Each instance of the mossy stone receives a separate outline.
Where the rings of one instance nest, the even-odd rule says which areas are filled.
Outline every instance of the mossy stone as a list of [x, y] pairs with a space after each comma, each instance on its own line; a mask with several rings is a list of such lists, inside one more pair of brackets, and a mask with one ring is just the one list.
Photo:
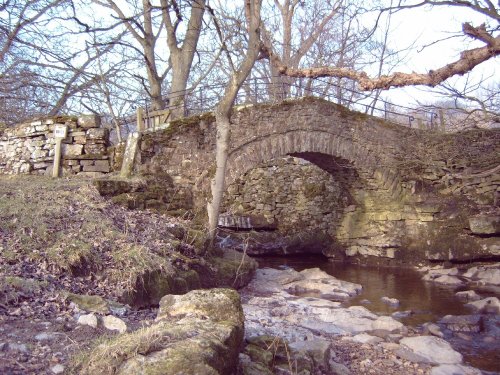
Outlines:
[[84, 295], [69, 293], [67, 293], [66, 298], [70, 301], [74, 303], [81, 309], [90, 312], [98, 313], [103, 314], [109, 314], [110, 312], [109, 305], [107, 301], [103, 298], [99, 296], [95, 295]]
[[162, 302], [165, 314], [160, 310], [159, 320], [151, 326], [129, 333], [123, 334], [97, 344], [88, 351], [73, 359], [68, 369], [69, 373], [78, 373], [82, 375], [107, 374], [133, 375], [137, 374], [160, 375], [180, 374], [191, 375], [200, 374], [229, 375], [235, 372], [244, 332], [244, 317], [238, 293], [231, 289], [195, 290], [182, 296], [167, 296]]
[[245, 347], [244, 353], [248, 355], [252, 360], [252, 361], [260, 363], [268, 367], [272, 365], [273, 358], [273, 354], [269, 351], [264, 349], [259, 346], [252, 344], [250, 344]]
[[135, 307], [146, 307], [158, 305], [163, 296], [171, 294], [184, 294], [191, 290], [201, 288], [201, 283], [198, 274], [195, 270], [181, 271], [175, 274], [167, 274], [159, 270], [148, 272], [138, 279], [134, 290], [126, 292], [120, 299], [123, 302]]
[[244, 254], [234, 251], [235, 250], [223, 249], [223, 257], [214, 256], [207, 260], [217, 268], [216, 277], [216, 285], [223, 287], [230, 287], [238, 289], [248, 284], [256, 271], [258, 264], [255, 260]]

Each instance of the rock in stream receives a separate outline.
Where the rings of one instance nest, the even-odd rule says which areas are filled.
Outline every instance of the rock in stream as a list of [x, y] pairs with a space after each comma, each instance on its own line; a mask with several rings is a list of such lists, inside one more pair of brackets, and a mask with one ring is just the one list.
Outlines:
[[479, 373], [476, 369], [462, 364], [462, 355], [454, 350], [446, 340], [433, 336], [423, 336], [390, 316], [378, 316], [362, 306], [343, 307], [342, 302], [362, 292], [362, 285], [339, 280], [318, 269], [308, 269], [300, 272], [290, 269], [281, 270], [265, 268], [258, 270], [252, 282], [241, 291], [245, 321], [245, 334], [246, 348], [240, 356], [240, 364], [243, 374], [289, 374], [293, 373], [308, 374], [359, 374], [363, 373], [386, 374], [442, 374], [450, 369], [462, 371], [456, 374]]

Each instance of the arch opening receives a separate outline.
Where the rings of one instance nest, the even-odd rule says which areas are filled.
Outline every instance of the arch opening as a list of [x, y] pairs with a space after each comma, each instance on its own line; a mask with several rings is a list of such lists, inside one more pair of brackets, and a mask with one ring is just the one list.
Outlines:
[[346, 211], [353, 210], [356, 203], [353, 194], [357, 188], [363, 187], [358, 172], [347, 160], [315, 152], [292, 153], [284, 157], [276, 158], [260, 164], [237, 177], [226, 189], [221, 224], [222, 228], [220, 237], [223, 246], [240, 247], [253, 255], [264, 254], [273, 255], [277, 254], [316, 253], [332, 256], [346, 253], [344, 246], [336, 239]]

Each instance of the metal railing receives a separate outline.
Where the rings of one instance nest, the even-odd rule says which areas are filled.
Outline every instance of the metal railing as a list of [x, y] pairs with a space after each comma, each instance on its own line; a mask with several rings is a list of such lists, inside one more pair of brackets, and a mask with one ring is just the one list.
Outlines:
[[[394, 104], [380, 98], [380, 92], [371, 92], [367, 93], [358, 91], [353, 88], [325, 79], [294, 79], [282, 76], [271, 78], [250, 78], [245, 81], [240, 90], [235, 101], [235, 105], [243, 105], [265, 103], [276, 103], [284, 100], [308, 96], [318, 97], [342, 105], [346, 108], [382, 118], [390, 122], [409, 127], [417, 127], [421, 129], [444, 130], [445, 126], [443, 112], [420, 108], [414, 108]], [[207, 112], [213, 111], [223, 96], [225, 84], [216, 84], [212, 85], [203, 85], [180, 92], [172, 92], [164, 99], [169, 104], [165, 110], [151, 110], [151, 105], [148, 100], [144, 100], [144, 106], [137, 108], [136, 127], [141, 130], [157, 128], [171, 119], [173, 114], [184, 116], [190, 116]]]

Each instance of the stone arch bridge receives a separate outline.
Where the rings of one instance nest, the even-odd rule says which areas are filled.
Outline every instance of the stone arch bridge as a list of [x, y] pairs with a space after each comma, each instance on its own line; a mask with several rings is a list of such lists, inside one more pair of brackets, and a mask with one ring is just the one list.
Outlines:
[[[349, 110], [339, 105], [321, 99], [304, 98], [271, 105], [259, 105], [236, 108], [231, 119], [232, 127], [226, 186], [231, 186], [249, 171], [265, 162], [289, 155], [304, 159], [318, 166], [340, 181], [345, 195], [344, 202], [334, 215], [329, 232], [331, 244], [321, 251], [330, 256], [347, 256], [406, 261], [410, 258], [436, 260], [460, 260], [497, 257], [500, 253], [498, 242], [498, 214], [500, 135], [499, 130], [480, 130], [451, 134], [421, 131], [390, 123], [378, 118]], [[167, 127], [154, 131], [147, 131], [142, 134], [135, 163], [135, 173], [144, 176], [167, 176], [171, 187], [168, 194], [156, 195], [150, 191], [149, 201], [143, 202], [148, 207], [159, 207], [163, 202], [172, 209], [175, 193], [186, 203], [181, 209], [204, 212], [209, 191], [209, 181], [215, 170], [215, 120], [211, 113], [171, 122]], [[476, 228], [474, 220], [490, 224], [494, 229]], [[267, 212], [267, 220], [273, 214]]]

